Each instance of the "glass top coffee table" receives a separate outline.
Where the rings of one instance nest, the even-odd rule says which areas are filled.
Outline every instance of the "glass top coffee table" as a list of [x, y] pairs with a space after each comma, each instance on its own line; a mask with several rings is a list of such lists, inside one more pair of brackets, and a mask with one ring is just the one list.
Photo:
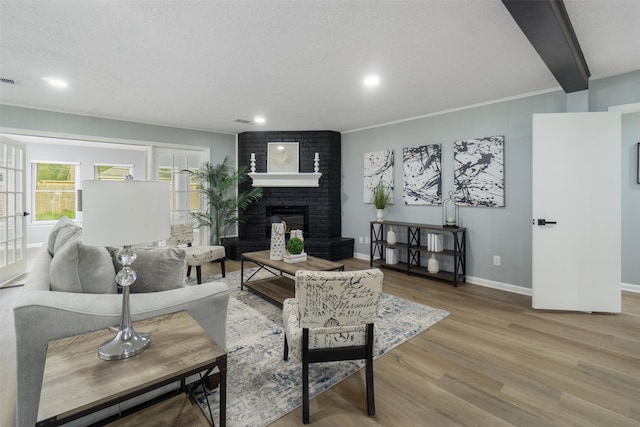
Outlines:
[[[285, 299], [295, 297], [294, 277], [297, 270], [327, 271], [344, 271], [344, 264], [326, 260], [312, 256], [308, 256], [306, 261], [294, 263], [286, 263], [282, 261], [270, 260], [270, 250], [243, 253], [241, 257], [241, 290], [245, 287], [281, 308]], [[251, 272], [245, 279], [245, 270], [244, 265], [245, 261], [255, 263], [258, 267], [257, 271]], [[268, 277], [253, 278], [259, 273], [265, 271], [269, 273]]]

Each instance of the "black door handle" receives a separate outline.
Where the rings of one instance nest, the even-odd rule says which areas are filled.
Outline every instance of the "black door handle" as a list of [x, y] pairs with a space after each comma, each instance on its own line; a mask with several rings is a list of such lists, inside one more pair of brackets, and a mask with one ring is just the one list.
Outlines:
[[545, 219], [538, 219], [537, 221], [537, 225], [540, 226], [544, 226], [550, 224], [557, 224], [557, 222], [555, 221], [549, 221]]

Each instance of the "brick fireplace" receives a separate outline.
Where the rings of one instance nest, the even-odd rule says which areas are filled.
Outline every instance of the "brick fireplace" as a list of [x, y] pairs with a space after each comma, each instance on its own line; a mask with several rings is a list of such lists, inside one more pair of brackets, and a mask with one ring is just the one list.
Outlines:
[[[263, 198], [257, 203], [253, 203], [246, 212], [248, 217], [246, 223], [238, 225], [238, 238], [224, 239], [229, 258], [239, 259], [242, 252], [269, 249], [270, 243], [269, 229], [273, 217], [283, 218], [292, 227], [303, 229], [305, 238], [305, 253], [333, 261], [353, 257], [354, 239], [341, 237], [341, 136], [338, 132], [328, 131], [298, 131], [294, 132], [246, 132], [238, 135], [238, 164], [250, 166], [250, 153], [256, 154], [256, 172], [267, 172], [267, 148], [269, 142], [299, 142], [299, 173], [309, 173], [314, 171], [314, 155], [319, 152], [320, 162], [319, 167], [322, 175], [319, 181], [319, 187], [263, 187]], [[240, 187], [241, 192], [251, 186], [251, 179]]]

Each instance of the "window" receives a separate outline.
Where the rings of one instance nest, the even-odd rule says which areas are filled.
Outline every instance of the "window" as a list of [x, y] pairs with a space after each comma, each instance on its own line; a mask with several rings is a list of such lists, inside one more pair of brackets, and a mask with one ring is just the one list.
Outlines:
[[193, 170], [198, 170], [200, 162], [200, 156], [197, 154], [189, 154], [177, 152], [159, 153], [158, 180], [163, 181], [168, 181], [170, 185], [171, 199], [171, 207], [173, 219], [173, 223], [181, 223], [191, 221], [189, 211], [196, 211], [200, 209], [200, 196], [198, 192], [198, 184], [196, 179], [191, 177], [188, 173], [182, 171], [186, 169]]
[[108, 164], [94, 164], [94, 178], [97, 180], [124, 180], [127, 175], [133, 176], [133, 171], [134, 165]]
[[76, 219], [76, 190], [78, 186], [78, 163], [57, 163], [35, 162], [32, 164], [34, 180], [34, 200], [33, 204], [35, 221], [52, 221], [60, 219], [63, 215], [71, 219]]

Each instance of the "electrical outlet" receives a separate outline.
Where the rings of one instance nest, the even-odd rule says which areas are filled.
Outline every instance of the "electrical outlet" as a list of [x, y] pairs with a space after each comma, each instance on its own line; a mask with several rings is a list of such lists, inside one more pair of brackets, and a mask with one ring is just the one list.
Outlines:
[[370, 239], [369, 236], [365, 236], [365, 244], [369, 244], [370, 243]]
[[493, 265], [496, 266], [500, 266], [501, 264], [501, 257], [498, 255], [494, 255], [493, 260]]
[[359, 243], [362, 244], [364, 243], [364, 238], [363, 236], [359, 236]]

